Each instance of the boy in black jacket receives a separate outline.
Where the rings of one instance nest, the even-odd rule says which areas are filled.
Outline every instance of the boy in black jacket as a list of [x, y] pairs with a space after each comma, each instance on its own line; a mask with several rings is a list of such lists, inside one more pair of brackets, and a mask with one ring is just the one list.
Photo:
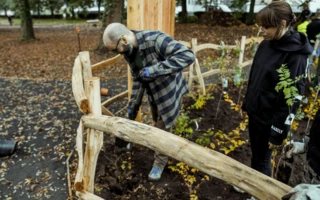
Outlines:
[[271, 163], [272, 149], [276, 146], [281, 145], [287, 134], [292, 123], [305, 89], [305, 78], [302, 78], [294, 85], [298, 90], [299, 95], [295, 97], [295, 101], [290, 111], [282, 91], [277, 92], [275, 88], [279, 81], [279, 75], [277, 71], [284, 63], [290, 71], [290, 77], [292, 80], [306, 73], [307, 59], [312, 52], [312, 48], [305, 34], [290, 30], [292, 22], [295, 22], [295, 17], [289, 4], [281, 1], [274, 1], [263, 9], [257, 15], [257, 21], [261, 28], [262, 34], [265, 39], [261, 43], [255, 55], [250, 74], [247, 91], [242, 108], [249, 115], [249, 132], [252, 154], [251, 163], [251, 167], [256, 170], [271, 177]]

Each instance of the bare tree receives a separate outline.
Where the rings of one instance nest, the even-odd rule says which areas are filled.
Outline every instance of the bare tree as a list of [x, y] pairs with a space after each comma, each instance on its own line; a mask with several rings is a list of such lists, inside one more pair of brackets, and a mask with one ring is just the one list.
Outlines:
[[251, 25], [254, 24], [254, 12], [255, 0], [251, 0], [250, 8], [247, 18], [246, 23], [247, 25]]
[[35, 39], [35, 38], [32, 19], [30, 11], [29, 0], [20, 0], [18, 4], [20, 10], [21, 26], [21, 33], [22, 39], [26, 40], [30, 40]]

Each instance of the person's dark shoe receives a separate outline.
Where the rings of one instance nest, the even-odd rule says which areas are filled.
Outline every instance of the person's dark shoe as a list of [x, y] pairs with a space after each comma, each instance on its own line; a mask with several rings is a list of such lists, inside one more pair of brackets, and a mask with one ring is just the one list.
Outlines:
[[161, 168], [155, 165], [153, 165], [153, 167], [150, 172], [148, 176], [148, 180], [152, 181], [156, 181], [160, 179], [163, 171], [163, 168]]

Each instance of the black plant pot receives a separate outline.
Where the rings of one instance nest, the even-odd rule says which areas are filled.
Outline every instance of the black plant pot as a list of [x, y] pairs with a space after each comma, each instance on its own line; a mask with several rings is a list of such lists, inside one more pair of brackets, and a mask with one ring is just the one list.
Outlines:
[[0, 141], [0, 157], [6, 156], [10, 156], [11, 155], [15, 152], [17, 147], [17, 143], [14, 141]]

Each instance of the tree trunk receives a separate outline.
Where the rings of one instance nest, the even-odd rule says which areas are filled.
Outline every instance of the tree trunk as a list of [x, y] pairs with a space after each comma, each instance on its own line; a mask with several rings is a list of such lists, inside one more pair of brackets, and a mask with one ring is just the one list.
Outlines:
[[181, 3], [182, 8], [181, 15], [179, 16], [183, 17], [188, 15], [187, 10], [187, 0], [182, 0]]
[[55, 8], [51, 7], [50, 6], [51, 15], [54, 19], [54, 9]]
[[118, 22], [121, 23], [122, 16], [124, 5], [124, 0], [105, 0], [105, 9], [102, 18], [102, 25], [100, 35], [99, 43], [95, 51], [97, 52], [95, 53], [105, 53], [106, 51], [106, 49], [103, 43], [103, 33], [107, 25], [114, 22]]
[[21, 14], [20, 16], [21, 18], [21, 33], [22, 39], [26, 40], [30, 40], [35, 39], [35, 35], [34, 34], [32, 18], [31, 16], [29, 4], [29, 0], [22, 0], [19, 5]]
[[40, 3], [37, 4], [37, 10], [38, 16], [40, 19]]
[[71, 18], [74, 19], [75, 19], [75, 16], [74, 7], [71, 7]]
[[254, 24], [254, 20], [255, 22], [254, 17], [254, 12], [255, 0], [251, 0], [250, 9], [247, 19], [246, 23], [247, 25], [251, 25]]
[[103, 0], [98, 0], [97, 2], [98, 6], [97, 4], [98, 8], [98, 19], [102, 18], [101, 17], [101, 10], [100, 12], [101, 2]]

